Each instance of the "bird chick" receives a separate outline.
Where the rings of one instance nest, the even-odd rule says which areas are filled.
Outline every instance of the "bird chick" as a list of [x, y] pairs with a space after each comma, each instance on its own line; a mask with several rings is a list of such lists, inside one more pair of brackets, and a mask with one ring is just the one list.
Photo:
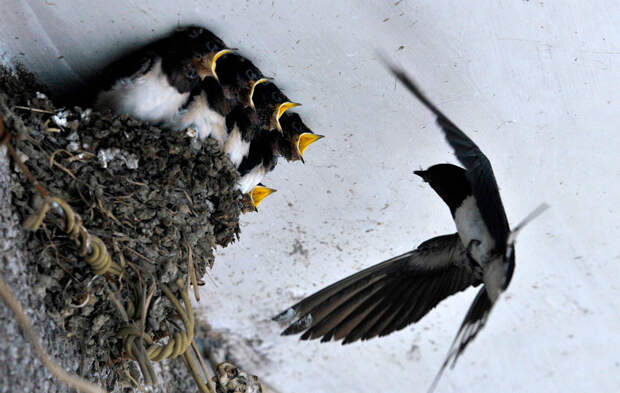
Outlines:
[[267, 81], [266, 82], [256, 85], [253, 94], [253, 101], [255, 105], [257, 120], [261, 126], [270, 131], [275, 130], [282, 132], [280, 121], [281, 116], [289, 109], [301, 105], [301, 104], [290, 101], [274, 83]]
[[195, 26], [188, 26], [177, 30], [168, 36], [158, 40], [130, 54], [106, 68], [101, 77], [101, 88], [95, 98], [93, 106], [98, 110], [110, 109], [115, 114], [128, 114], [142, 120], [157, 123], [168, 121], [185, 105], [190, 97], [190, 92], [198, 86], [201, 80], [208, 76], [216, 76], [215, 69], [217, 59], [230, 51], [222, 40], [206, 29]]
[[229, 105], [232, 109], [240, 103], [245, 107], [255, 108], [253, 97], [257, 85], [269, 81], [256, 66], [248, 59], [236, 53], [231, 53], [223, 57], [218, 63], [219, 69], [219, 80], [225, 99], [230, 101]]
[[241, 201], [241, 209], [242, 213], [254, 212], [258, 211], [258, 205], [268, 196], [277, 191], [277, 190], [271, 188], [265, 187], [262, 183], [258, 183], [251, 191], [246, 194], [243, 194]]
[[300, 116], [296, 113], [292, 113], [288, 112], [283, 114], [280, 120], [282, 128], [282, 136], [278, 140], [278, 151], [281, 156], [285, 157], [288, 162], [301, 160], [304, 163], [303, 154], [309, 145], [324, 137], [324, 136], [313, 133], [303, 122]]

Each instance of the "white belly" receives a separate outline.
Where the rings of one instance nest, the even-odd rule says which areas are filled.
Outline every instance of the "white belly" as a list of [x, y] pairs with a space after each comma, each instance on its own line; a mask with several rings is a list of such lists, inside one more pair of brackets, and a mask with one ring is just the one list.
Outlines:
[[243, 159], [248, 154], [250, 143], [249, 141], [244, 141], [238, 126], [235, 125], [232, 131], [229, 135], [225, 143], [224, 148], [224, 152], [228, 154], [233, 164], [238, 167]]
[[495, 247], [495, 242], [488, 231], [486, 226], [476, 204], [476, 199], [472, 196], [468, 196], [456, 210], [454, 218], [459, 236], [464, 246], [467, 247], [473, 239], [481, 242], [478, 246], [474, 246], [471, 250], [471, 255], [477, 262], [481, 263], [486, 261], [490, 253]]
[[214, 137], [222, 146], [226, 138], [226, 130], [225, 117], [210, 108], [205, 92], [201, 92], [201, 94], [195, 97], [188, 107], [178, 112], [168, 126], [169, 127], [176, 130], [183, 130], [189, 127], [193, 128], [197, 131], [199, 139], [204, 139], [210, 136]]
[[238, 188], [242, 193], [246, 194], [262, 181], [266, 173], [264, 167], [260, 165], [251, 171], [240, 178], [238, 184]]
[[145, 121], [156, 122], [169, 121], [185, 103], [189, 97], [189, 92], [181, 93], [174, 87], [170, 85], [161, 67], [161, 59], [157, 59], [149, 71], [145, 74], [137, 77], [133, 76], [121, 79], [115, 82], [111, 89], [98, 94], [95, 103], [95, 109], [102, 109], [109, 108], [116, 114], [128, 114]]

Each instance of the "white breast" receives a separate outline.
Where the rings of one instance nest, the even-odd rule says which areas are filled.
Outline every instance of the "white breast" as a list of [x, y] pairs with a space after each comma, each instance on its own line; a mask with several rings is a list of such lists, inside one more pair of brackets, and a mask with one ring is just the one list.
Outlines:
[[222, 145], [224, 144], [226, 131], [225, 118], [210, 107], [205, 92], [200, 92], [202, 93], [194, 98], [187, 108], [179, 111], [173, 118], [171, 122], [167, 124], [168, 127], [177, 130], [183, 130], [189, 127], [193, 128], [197, 131], [199, 139], [204, 139], [210, 136], [214, 137]]
[[249, 141], [244, 141], [242, 137], [241, 132], [236, 124], [225, 143], [224, 148], [224, 152], [228, 154], [233, 164], [238, 167], [244, 157], [248, 154], [250, 143]]
[[215, 138], [219, 143], [221, 147], [224, 146], [225, 141], [227, 140], [228, 134], [225, 117], [213, 110], [208, 113], [208, 121], [211, 127], [211, 137]]
[[246, 174], [240, 178], [238, 184], [238, 188], [241, 192], [245, 194], [252, 190], [254, 187], [260, 183], [266, 174], [265, 169], [262, 165], [259, 165]]
[[476, 199], [472, 196], [468, 196], [456, 210], [454, 218], [459, 236], [465, 247], [469, 245], [471, 240], [479, 240], [481, 244], [472, 248], [471, 253], [473, 258], [479, 262], [485, 261], [491, 250], [495, 249], [495, 242], [488, 231], [476, 203]]
[[161, 59], [157, 59], [149, 71], [143, 75], [123, 78], [115, 82], [111, 89], [98, 94], [95, 103], [95, 109], [111, 109], [116, 114], [126, 113], [143, 120], [153, 122], [169, 121], [185, 103], [189, 97], [189, 92], [180, 93], [174, 86], [170, 85], [161, 67]]

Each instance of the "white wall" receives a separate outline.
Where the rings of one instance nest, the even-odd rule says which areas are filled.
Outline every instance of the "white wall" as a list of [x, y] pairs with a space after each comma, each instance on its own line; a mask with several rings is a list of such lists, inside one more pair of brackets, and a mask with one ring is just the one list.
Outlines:
[[455, 370], [447, 372], [439, 387], [439, 392], [620, 392], [620, 231], [619, 227], [620, 175], [618, 152], [620, 145], [620, 2], [612, 0], [574, 2], [556, 1], [360, 1], [188, 1], [110, 1], [100, 2], [4, 0], [0, 20], [0, 57], [20, 60], [58, 89], [101, 66], [124, 49], [178, 24], [200, 23], [210, 27], [231, 46], [238, 47], [281, 86], [291, 98], [304, 104], [300, 112], [310, 127], [327, 137], [308, 149], [306, 165], [281, 163], [265, 182], [280, 191], [263, 202], [259, 214], [245, 215], [241, 241], [220, 253], [199, 305], [216, 328], [233, 330], [245, 338], [262, 338], [256, 349], [268, 359], [244, 365], [284, 393], [425, 391], [439, 366], [474, 294], [472, 290], [445, 302], [420, 323], [388, 337], [345, 347], [278, 336], [279, 327], [269, 318], [301, 297], [353, 272], [407, 250], [429, 237], [455, 230], [446, 206], [410, 171], [444, 161], [457, 162], [429, 114], [400, 87], [378, 61], [377, 49], [408, 69], [431, 98], [480, 145], [492, 161], [510, 222], [514, 224], [541, 202], [547, 201], [553, 208], [528, 227], [519, 238], [516, 271], [511, 286], [494, 311], [487, 326], [462, 357]]

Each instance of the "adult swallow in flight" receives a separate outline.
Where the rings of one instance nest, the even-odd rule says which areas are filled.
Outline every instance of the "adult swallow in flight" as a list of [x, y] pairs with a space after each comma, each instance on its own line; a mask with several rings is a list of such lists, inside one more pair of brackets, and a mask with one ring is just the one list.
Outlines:
[[343, 340], [343, 344], [389, 334], [418, 321], [444, 299], [467, 288], [482, 285], [464, 319], [443, 364], [431, 386], [432, 391], [448, 363], [454, 364], [459, 356], [484, 326], [491, 310], [500, 295], [509, 285], [515, 266], [515, 251], [514, 244], [516, 233], [528, 222], [545, 209], [545, 204], [536, 210], [511, 232], [490, 163], [475, 143], [429, 101], [402, 71], [392, 68], [393, 72], [420, 101], [435, 114], [438, 123], [465, 169], [451, 164], [440, 164], [415, 173], [428, 183], [448, 206], [456, 225], [457, 233], [435, 237], [424, 242], [416, 249], [373, 266], [333, 284], [308, 297], [276, 316], [274, 320], [287, 323], [295, 319], [282, 334], [286, 335], [304, 332], [300, 339]]
[[219, 58], [230, 51], [222, 40], [206, 29], [195, 26], [180, 28], [168, 36], [154, 42], [113, 64], [102, 73], [103, 87], [95, 97], [94, 108], [98, 110], [109, 109], [116, 114], [126, 113], [142, 120], [157, 123], [168, 121], [187, 103], [191, 91], [199, 85], [200, 81], [208, 76], [216, 77], [216, 63]]

